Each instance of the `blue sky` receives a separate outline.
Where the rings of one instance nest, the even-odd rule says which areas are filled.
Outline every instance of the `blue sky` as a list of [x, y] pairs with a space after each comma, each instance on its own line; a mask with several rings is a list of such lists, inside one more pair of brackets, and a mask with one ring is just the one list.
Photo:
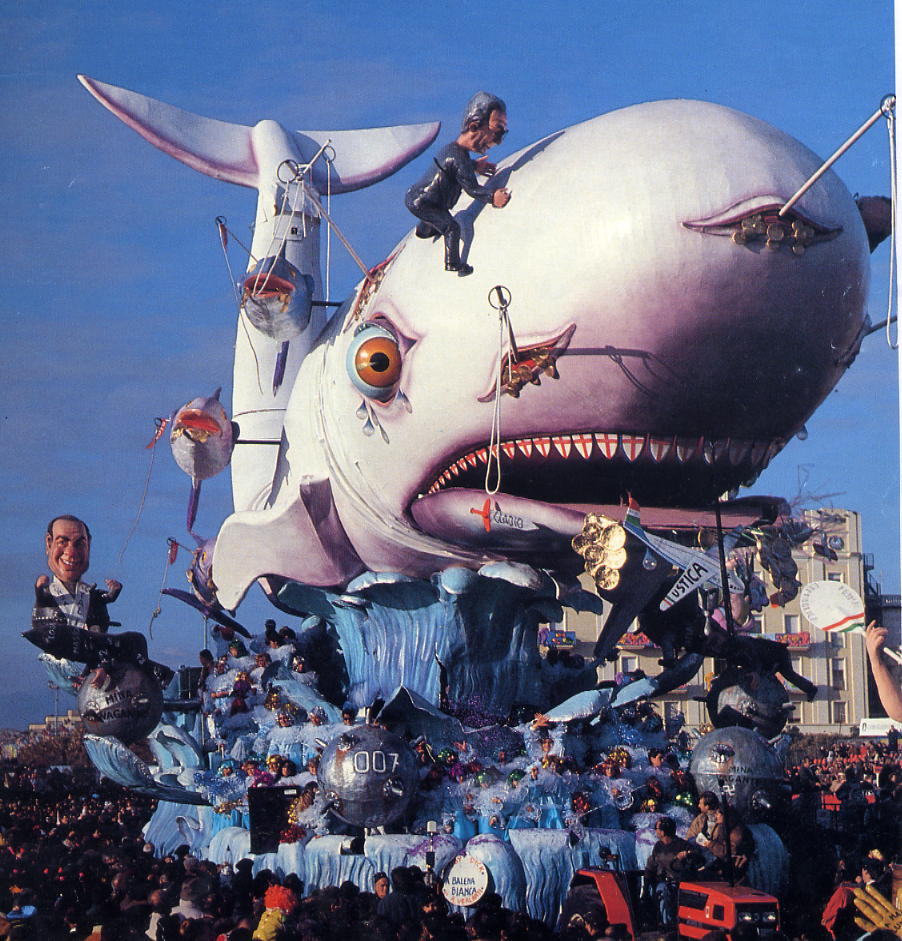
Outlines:
[[[159, 595], [168, 535], [184, 540], [184, 512], [189, 484], [164, 445], [157, 451], [141, 519], [121, 562], [118, 557], [142, 503], [154, 417], [230, 381], [235, 308], [213, 221], [224, 214], [237, 234], [248, 237], [256, 194], [201, 176], [153, 149], [94, 102], [74, 79], [79, 71], [211, 117], [247, 124], [269, 116], [292, 128], [342, 128], [442, 120], [451, 137], [466, 99], [480, 87], [498, 93], [508, 102], [511, 132], [497, 153], [501, 157], [554, 130], [618, 107], [656, 98], [691, 97], [722, 103], [765, 119], [826, 157], [875, 109], [894, 83], [891, 2], [694, 2], [432, 3], [344, 2], [340, 4], [203, 2], [78, 3], [52, 0], [39, 5], [13, 2], [0, 12], [3, 41], [2, 245], [3, 398], [0, 461], [5, 523], [0, 598], [7, 629], [5, 679], [0, 690], [0, 726], [21, 726], [52, 711], [53, 697], [32, 649], [18, 634], [27, 627], [33, 579], [43, 569], [42, 534], [47, 518], [65, 511], [85, 517], [95, 533], [91, 577], [118, 577], [126, 585], [115, 615], [133, 629], [146, 629]], [[793, 498], [822, 496], [863, 513], [863, 536], [885, 591], [899, 591], [898, 369], [896, 356], [876, 334], [867, 339], [854, 365], [808, 424], [809, 437], [789, 444], [753, 489]], [[335, 199], [333, 214], [365, 261], [378, 262], [410, 227], [402, 192], [422, 171], [427, 156], [375, 188]], [[889, 194], [888, 143], [882, 121], [835, 168], [852, 193]], [[173, 665], [194, 660], [203, 640], [199, 618], [168, 599], [152, 630], [151, 653]], [[225, 475], [205, 483], [197, 530], [211, 536], [231, 507]], [[888, 242], [872, 256], [871, 320], [885, 318], [889, 256]], [[355, 267], [335, 245], [331, 294], [342, 299], [357, 280]], [[254, 630], [269, 613], [263, 600], [251, 599], [239, 613]], [[184, 554], [170, 572], [168, 584], [183, 587]], [[736, 381], [754, 381], [753, 362]]]

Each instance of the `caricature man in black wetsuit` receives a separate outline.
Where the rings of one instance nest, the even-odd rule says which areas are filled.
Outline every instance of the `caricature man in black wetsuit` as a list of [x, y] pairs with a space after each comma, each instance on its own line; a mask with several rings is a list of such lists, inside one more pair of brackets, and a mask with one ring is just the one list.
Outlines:
[[406, 207], [420, 220], [415, 234], [422, 239], [443, 235], [445, 247], [445, 269], [463, 276], [472, 273], [473, 268], [460, 260], [460, 226], [450, 213], [463, 191], [475, 199], [502, 209], [509, 202], [510, 194], [506, 188], [489, 189], [480, 185], [476, 177], [477, 172], [488, 177], [494, 174], [496, 167], [484, 158], [474, 162], [469, 155], [470, 151], [482, 154], [502, 140], [507, 131], [506, 106], [502, 100], [485, 92], [478, 92], [468, 103], [460, 134], [454, 142], [447, 145], [433, 158], [433, 166], [422, 179], [409, 189], [405, 198]]

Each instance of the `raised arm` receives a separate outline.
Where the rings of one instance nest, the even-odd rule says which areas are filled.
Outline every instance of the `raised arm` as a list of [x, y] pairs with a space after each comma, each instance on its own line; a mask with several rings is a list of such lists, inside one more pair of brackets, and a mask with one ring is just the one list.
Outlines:
[[877, 625], [873, 620], [866, 628], [866, 645], [880, 700], [889, 717], [898, 722], [902, 722], [902, 691], [899, 680], [895, 676], [888, 659], [883, 652], [888, 633], [886, 629]]

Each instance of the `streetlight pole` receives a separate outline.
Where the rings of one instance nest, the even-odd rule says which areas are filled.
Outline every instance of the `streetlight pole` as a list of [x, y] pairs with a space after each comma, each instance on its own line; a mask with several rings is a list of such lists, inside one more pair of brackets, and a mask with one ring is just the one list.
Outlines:
[[54, 733], [58, 735], [59, 727], [59, 696], [60, 686], [52, 681], [48, 681], [48, 687], [54, 691]]

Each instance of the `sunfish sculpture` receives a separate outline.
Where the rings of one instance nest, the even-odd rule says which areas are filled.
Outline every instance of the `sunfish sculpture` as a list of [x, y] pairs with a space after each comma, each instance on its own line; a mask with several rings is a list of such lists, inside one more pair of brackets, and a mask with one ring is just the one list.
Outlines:
[[201, 482], [221, 472], [229, 463], [238, 429], [230, 420], [219, 398], [222, 388], [217, 388], [212, 396], [193, 399], [180, 408], [173, 416], [169, 442], [177, 465], [192, 478], [192, 488], [187, 514], [187, 528], [191, 532], [196, 518]]
[[[461, 204], [457, 217], [474, 276], [448, 281], [438, 258], [442, 245], [407, 237], [326, 325], [316, 307], [277, 395], [262, 393], [243, 325], [237, 335], [234, 414], [247, 437], [279, 441], [277, 460], [239, 442], [231, 465], [236, 512], [223, 523], [213, 555], [213, 577], [221, 604], [232, 609], [258, 577], [274, 592], [285, 578], [317, 586], [340, 586], [367, 569], [423, 577], [456, 564], [472, 568], [504, 558], [572, 573], [579, 563], [569, 546], [589, 507], [616, 505], [629, 489], [643, 505], [653, 528], [656, 506], [701, 507], [725, 491], [753, 480], [813, 412], [854, 359], [867, 325], [868, 239], [855, 202], [835, 173], [827, 172], [783, 219], [776, 212], [822, 162], [799, 142], [759, 120], [722, 106], [675, 99], [633, 106], [554, 133], [500, 163], [493, 181], [516, 195], [504, 213], [483, 212], [483, 204]], [[162, 121], [149, 99], [83, 78], [94, 95], [153, 143], [210, 175], [262, 188], [258, 171], [219, 172], [210, 158], [192, 156], [239, 135], [233, 126], [189, 116], [196, 124], [174, 142], [178, 122]], [[260, 135], [286, 140], [265, 122], [240, 132], [248, 164]], [[254, 348], [275, 357], [279, 343], [250, 326]], [[244, 413], [269, 408], [265, 432], [245, 428]], [[501, 326], [488, 297], [511, 297]], [[312, 247], [306, 265], [290, 261], [320, 284]], [[501, 481], [487, 506], [487, 463]], [[319, 182], [317, 163], [296, 198]], [[425, 128], [405, 159], [429, 144]]]

